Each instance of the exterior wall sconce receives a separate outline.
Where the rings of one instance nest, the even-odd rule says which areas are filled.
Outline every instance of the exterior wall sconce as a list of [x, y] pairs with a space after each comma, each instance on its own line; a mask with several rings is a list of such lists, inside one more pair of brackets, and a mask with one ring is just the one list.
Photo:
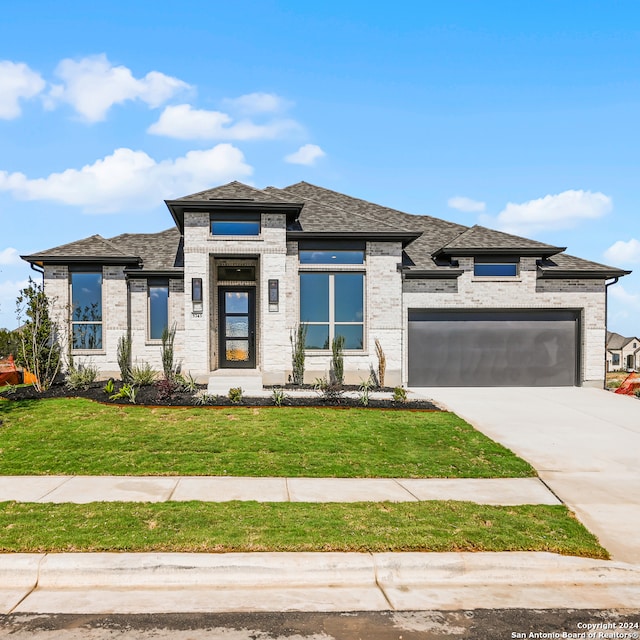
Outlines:
[[191, 288], [192, 308], [193, 314], [203, 314], [203, 299], [202, 278], [192, 278], [191, 283]]
[[268, 279], [268, 293], [269, 311], [279, 311], [279, 279]]

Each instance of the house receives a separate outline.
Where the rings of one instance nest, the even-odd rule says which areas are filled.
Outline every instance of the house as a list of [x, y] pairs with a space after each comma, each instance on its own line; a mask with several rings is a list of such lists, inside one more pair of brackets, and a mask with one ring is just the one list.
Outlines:
[[640, 368], [640, 340], [636, 337], [624, 337], [617, 333], [611, 332], [607, 332], [606, 351], [607, 371], [633, 371]]
[[377, 367], [375, 340], [379, 341], [386, 358], [386, 384], [418, 386], [514, 386], [604, 384], [607, 284], [629, 272], [570, 256], [558, 247], [477, 226], [469, 227], [425, 215], [408, 214], [304, 182], [281, 188], [258, 189], [236, 182], [231, 183], [167, 202], [175, 226], [154, 234], [125, 234], [107, 239], [97, 235], [23, 257], [42, 273], [46, 292], [53, 301], [56, 318], [67, 331], [76, 363], [88, 358], [106, 375], [118, 375], [117, 346], [120, 336], [131, 334], [133, 358], [160, 368], [161, 334], [168, 325], [176, 328], [175, 351], [183, 369], [203, 380], [226, 380], [239, 373], [260, 385], [285, 384], [291, 376], [291, 336], [299, 324], [307, 325], [305, 381], [328, 375], [332, 340], [344, 335], [345, 383], [359, 383]]

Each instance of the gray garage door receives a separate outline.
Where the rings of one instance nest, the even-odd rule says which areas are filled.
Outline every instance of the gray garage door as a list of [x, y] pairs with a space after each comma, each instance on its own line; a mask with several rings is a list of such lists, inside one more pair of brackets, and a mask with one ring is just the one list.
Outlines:
[[476, 312], [462, 311], [435, 312], [430, 310], [410, 310], [408, 332], [409, 361], [408, 376], [410, 386], [572, 386], [578, 384], [578, 350], [579, 331], [578, 312], [549, 310]]

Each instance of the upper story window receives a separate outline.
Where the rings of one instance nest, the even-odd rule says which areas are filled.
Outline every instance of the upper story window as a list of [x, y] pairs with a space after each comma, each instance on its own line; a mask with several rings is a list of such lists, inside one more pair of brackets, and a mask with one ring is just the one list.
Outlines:
[[169, 288], [168, 281], [160, 281], [148, 280], [148, 334], [150, 340], [161, 340], [164, 332], [168, 329], [169, 323]]
[[215, 236], [258, 236], [261, 232], [261, 218], [260, 213], [228, 213], [221, 212], [210, 214], [210, 222], [211, 234]]
[[102, 274], [99, 270], [92, 272], [71, 272], [71, 331], [72, 349], [77, 350], [98, 350], [103, 348], [102, 329]]
[[481, 277], [516, 277], [519, 273], [519, 262], [517, 258], [509, 257], [504, 258], [500, 257], [489, 257], [485, 258], [476, 258], [474, 262], [474, 276]]
[[365, 248], [364, 243], [342, 242], [331, 243], [321, 242], [299, 242], [299, 260], [301, 264], [336, 265], [363, 264], [365, 257]]

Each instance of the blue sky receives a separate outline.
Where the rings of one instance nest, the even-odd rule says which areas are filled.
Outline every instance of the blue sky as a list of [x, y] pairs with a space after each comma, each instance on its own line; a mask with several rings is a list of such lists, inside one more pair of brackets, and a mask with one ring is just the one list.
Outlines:
[[160, 231], [172, 225], [163, 201], [235, 179], [258, 186], [283, 186], [303, 180], [413, 213], [429, 214], [469, 225], [480, 224], [566, 247], [573, 255], [635, 271], [610, 289], [609, 328], [625, 335], [640, 335], [640, 227], [638, 179], [640, 138], [640, 4], [634, 1], [565, 1], [337, 2], [218, 1], [81, 3], [26, 0], [4, 5], [0, 31], [0, 326], [15, 328], [15, 296], [32, 271], [17, 257], [98, 233], [107, 238], [121, 233]]

